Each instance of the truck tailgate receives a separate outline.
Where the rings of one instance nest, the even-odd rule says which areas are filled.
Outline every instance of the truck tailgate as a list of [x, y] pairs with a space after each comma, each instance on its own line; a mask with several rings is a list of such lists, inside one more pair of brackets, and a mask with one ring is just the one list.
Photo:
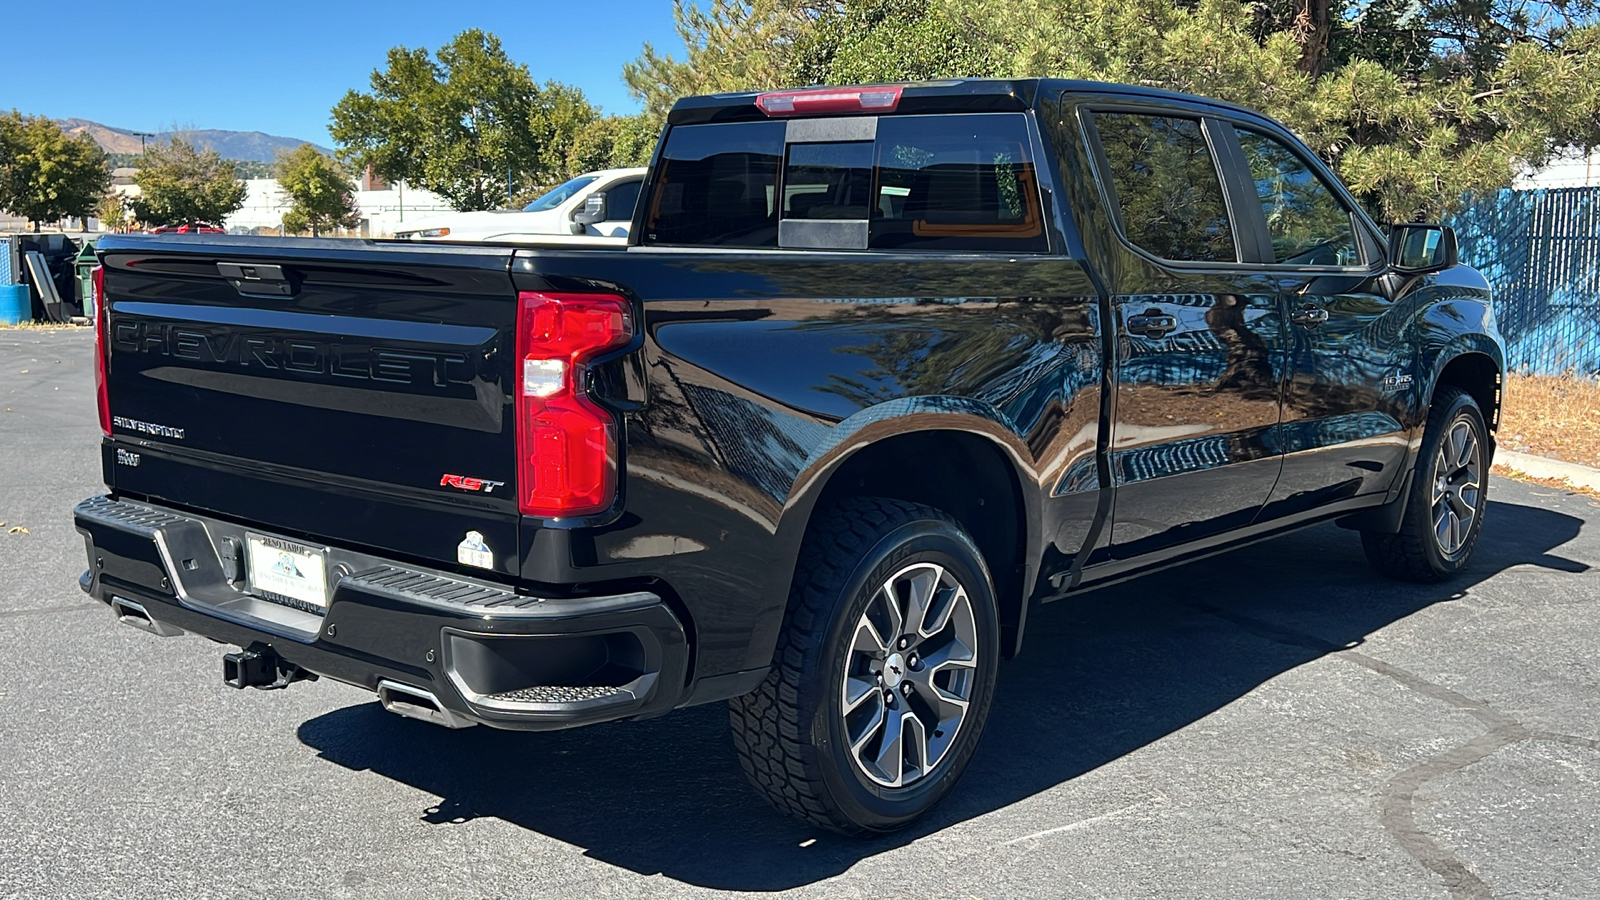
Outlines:
[[114, 441], [105, 447], [106, 480], [118, 492], [221, 515], [314, 543], [377, 548], [458, 569], [458, 550], [477, 531], [497, 573], [516, 573], [519, 517], [513, 485], [516, 452], [511, 403], [516, 295], [508, 272], [513, 248], [411, 246], [352, 241], [217, 237], [109, 237], [101, 243], [106, 302], [107, 389]]

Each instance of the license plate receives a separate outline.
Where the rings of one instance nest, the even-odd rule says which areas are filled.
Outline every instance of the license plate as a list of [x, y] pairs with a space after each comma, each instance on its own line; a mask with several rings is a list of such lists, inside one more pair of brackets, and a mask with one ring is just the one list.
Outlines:
[[313, 547], [262, 535], [247, 534], [249, 586], [252, 592], [274, 601], [321, 611], [328, 606], [326, 571], [323, 550]]

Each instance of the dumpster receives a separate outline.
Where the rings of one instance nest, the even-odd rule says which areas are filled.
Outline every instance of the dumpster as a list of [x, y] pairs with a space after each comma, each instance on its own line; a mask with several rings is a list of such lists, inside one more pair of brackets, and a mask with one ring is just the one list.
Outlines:
[[98, 264], [95, 254], [95, 242], [85, 240], [81, 250], [74, 259], [74, 267], [80, 307], [82, 315], [92, 320], [96, 318], [92, 272], [94, 267]]
[[22, 282], [19, 244], [17, 236], [13, 235], [0, 234], [0, 287], [18, 284]]
[[28, 285], [0, 285], [0, 326], [15, 325], [32, 321], [32, 298]]

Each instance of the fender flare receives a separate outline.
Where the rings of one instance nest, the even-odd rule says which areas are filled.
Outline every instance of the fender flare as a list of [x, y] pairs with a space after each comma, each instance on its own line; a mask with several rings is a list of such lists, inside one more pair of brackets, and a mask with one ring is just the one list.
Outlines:
[[[1024, 550], [1017, 627], [1004, 654], [1012, 656], [1020, 643], [1038, 564], [1043, 488], [1027, 447], [1011, 421], [993, 405], [962, 397], [936, 395], [893, 400], [861, 410], [836, 424], [825, 441], [811, 449], [785, 500], [774, 536], [775, 558], [767, 590], [787, 599], [804, 535], [832, 478], [851, 459], [886, 440], [915, 434], [962, 433], [985, 439], [995, 447], [1010, 466], [1020, 497]], [[769, 665], [781, 621], [753, 634], [749, 659], [759, 666]]]

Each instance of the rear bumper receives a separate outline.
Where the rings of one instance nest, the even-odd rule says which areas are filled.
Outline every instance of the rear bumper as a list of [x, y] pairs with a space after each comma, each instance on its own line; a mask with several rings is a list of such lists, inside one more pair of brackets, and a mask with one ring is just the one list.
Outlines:
[[80, 583], [84, 590], [132, 622], [158, 634], [189, 632], [241, 647], [268, 651], [294, 667], [372, 690], [412, 689], [432, 694], [450, 725], [483, 724], [518, 730], [546, 730], [663, 714], [682, 701], [689, 653], [683, 625], [657, 595], [645, 592], [561, 599], [528, 596], [497, 585], [332, 547], [326, 556], [331, 590], [326, 615], [288, 607], [253, 596], [244, 590], [242, 551], [245, 527], [147, 504], [93, 497], [76, 506], [75, 527], [85, 538], [90, 568]]

